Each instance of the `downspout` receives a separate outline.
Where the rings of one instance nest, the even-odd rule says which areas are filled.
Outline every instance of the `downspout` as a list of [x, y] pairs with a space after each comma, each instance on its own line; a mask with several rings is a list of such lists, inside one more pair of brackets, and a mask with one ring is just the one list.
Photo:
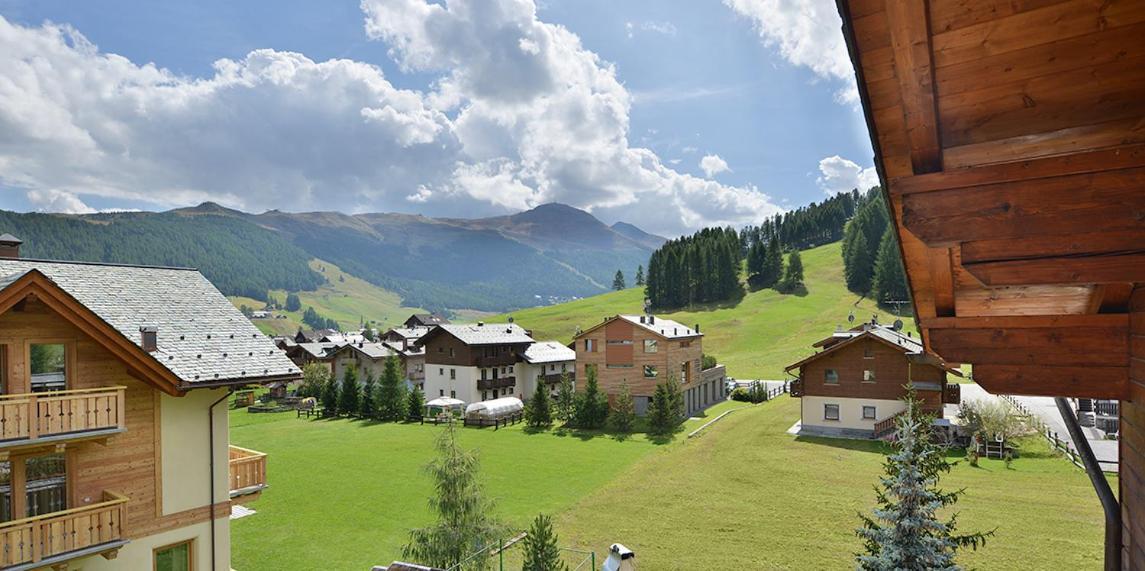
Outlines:
[[1087, 440], [1082, 432], [1072, 408], [1064, 397], [1055, 397], [1055, 403], [1078, 452], [1081, 457], [1087, 473], [1102, 505], [1105, 517], [1105, 559], [1104, 570], [1109, 571], [1121, 571], [1121, 524], [1119, 503], [1113, 493]]
[[210, 542], [211, 548], [211, 567], [212, 571], [216, 571], [217, 557], [216, 520], [214, 510], [216, 492], [215, 491], [215, 450], [214, 427], [214, 410], [217, 405], [230, 397], [233, 391], [233, 387], [227, 389], [227, 393], [214, 402], [208, 408], [209, 442], [209, 473], [210, 471], [209, 484], [210, 493], [209, 500], [209, 513], [211, 538]]

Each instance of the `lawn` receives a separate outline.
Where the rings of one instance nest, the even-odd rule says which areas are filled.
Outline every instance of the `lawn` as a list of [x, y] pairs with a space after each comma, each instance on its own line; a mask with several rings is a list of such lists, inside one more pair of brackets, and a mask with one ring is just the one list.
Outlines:
[[[269, 489], [250, 505], [258, 514], [232, 522], [233, 566], [243, 571], [290, 569], [364, 569], [397, 559], [409, 529], [431, 521], [426, 505], [432, 487], [421, 468], [431, 459], [434, 439], [441, 429], [430, 425], [376, 424], [345, 420], [298, 420], [293, 413], [254, 414], [239, 409], [231, 412], [231, 443], [268, 453]], [[680, 446], [679, 441], [656, 445], [641, 435], [620, 442], [610, 436], [547, 432], [529, 435], [519, 425], [505, 429], [460, 429], [462, 445], [478, 451], [488, 492], [497, 500], [497, 515], [516, 529], [524, 529], [537, 513], [559, 514], [647, 456], [658, 456]], [[727, 402], [708, 410], [709, 417], [743, 404]], [[692, 430], [708, 419], [689, 420], [685, 429]]]
[[[884, 449], [880, 443], [792, 437], [784, 432], [798, 417], [798, 400], [782, 397], [772, 403], [730, 414], [712, 430], [665, 453], [646, 458], [563, 514], [556, 521], [562, 544], [601, 548], [617, 541], [634, 550], [643, 569], [853, 569], [853, 555], [861, 546], [853, 531], [858, 524], [856, 513], [874, 506], [872, 486], [880, 475]], [[971, 569], [1099, 569], [1102, 561], [1103, 520], [1100, 506], [1085, 474], [1060, 457], [1053, 456], [1041, 439], [1026, 440], [1022, 456], [1008, 470], [1000, 460], [983, 460], [977, 469], [962, 461], [943, 481], [944, 488], [966, 488], [966, 494], [957, 505], [961, 530], [998, 530], [983, 549], [960, 556], [960, 563]]]
[[[881, 323], [892, 323], [896, 317], [878, 308], [871, 300], [856, 295], [846, 290], [842, 274], [841, 243], [837, 242], [801, 252], [805, 273], [806, 295], [781, 294], [771, 289], [749, 292], [739, 302], [691, 308], [687, 310], [656, 313], [690, 326], [699, 323], [704, 334], [704, 351], [714, 355], [728, 367], [728, 375], [739, 378], [783, 379], [783, 366], [799, 361], [814, 352], [812, 343], [831, 334], [837, 326], [849, 327], [848, 316], [853, 313], [857, 321], [869, 320], [873, 314], [878, 314]], [[643, 307], [643, 288], [631, 288], [559, 305], [524, 309], [511, 314], [519, 324], [532, 331], [535, 338], [570, 341], [577, 327], [586, 329], [597, 323], [605, 316], [620, 313], [639, 313]], [[903, 317], [907, 330], [914, 331], [913, 320]], [[489, 320], [506, 319], [507, 314]]]

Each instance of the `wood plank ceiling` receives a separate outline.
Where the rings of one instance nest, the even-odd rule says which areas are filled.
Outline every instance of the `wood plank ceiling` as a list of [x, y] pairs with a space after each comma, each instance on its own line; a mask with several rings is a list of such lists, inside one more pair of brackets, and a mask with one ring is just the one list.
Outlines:
[[1145, 2], [1132, 0], [838, 0], [876, 153], [876, 162], [890, 201], [921, 330], [928, 347], [948, 360], [974, 363], [975, 378], [989, 389], [1015, 393], [1116, 398], [1125, 393], [1128, 375], [1128, 303], [1133, 284], [1145, 282]]

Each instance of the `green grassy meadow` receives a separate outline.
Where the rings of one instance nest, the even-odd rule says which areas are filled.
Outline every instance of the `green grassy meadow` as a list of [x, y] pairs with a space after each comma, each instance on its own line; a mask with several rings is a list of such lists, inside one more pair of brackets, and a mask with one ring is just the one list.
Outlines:
[[[597, 551], [599, 564], [609, 544], [620, 541], [636, 551], [642, 569], [853, 569], [853, 553], [861, 547], [853, 531], [858, 524], [857, 512], [871, 509], [885, 449], [877, 442], [792, 437], [785, 430], [799, 418], [798, 400], [782, 397], [754, 407], [728, 401], [710, 409], [705, 418], [692, 420], [672, 442], [657, 445], [641, 435], [622, 441], [607, 436], [552, 432], [528, 434], [519, 426], [503, 429], [460, 429], [462, 445], [478, 451], [487, 491], [497, 501], [496, 515], [515, 529], [524, 529], [537, 512], [553, 514], [562, 546]], [[432, 489], [422, 467], [431, 459], [433, 439], [442, 428], [426, 425], [374, 424], [345, 420], [298, 420], [291, 414], [254, 414], [232, 411], [231, 442], [269, 453], [269, 489], [250, 505], [258, 514], [232, 522], [233, 563], [236, 569], [362, 569], [398, 558], [409, 528], [426, 524], [432, 518], [425, 503]], [[983, 549], [959, 557], [967, 568], [996, 569], [1099, 568], [1101, 563], [1102, 512], [1085, 474], [1051, 452], [1040, 438], [1024, 441], [1021, 457], [1008, 470], [1001, 461], [983, 460], [977, 469], [962, 461], [943, 481], [944, 487], [967, 489], [958, 506], [961, 530], [998, 530]], [[683, 435], [725, 410], [738, 409], [691, 440]]]
[[[831, 334], [837, 325], [848, 326], [847, 316], [853, 312], [858, 323], [878, 313], [880, 322], [891, 324], [896, 317], [878, 308], [871, 300], [860, 297], [846, 290], [842, 276], [841, 243], [837, 242], [801, 252], [805, 270], [806, 295], [781, 294], [770, 289], [748, 293], [736, 303], [691, 308], [687, 310], [656, 314], [691, 326], [699, 322], [704, 336], [704, 351], [713, 354], [728, 367], [728, 375], [739, 378], [784, 379], [783, 367], [813, 353], [812, 343]], [[640, 313], [643, 307], [643, 288], [631, 288], [563, 304], [526, 309], [511, 314], [519, 325], [532, 330], [535, 338], [570, 342], [577, 328], [586, 329], [608, 316], [620, 313]], [[904, 318], [907, 330], [914, 330], [913, 320]], [[506, 319], [506, 314], [489, 320]]]

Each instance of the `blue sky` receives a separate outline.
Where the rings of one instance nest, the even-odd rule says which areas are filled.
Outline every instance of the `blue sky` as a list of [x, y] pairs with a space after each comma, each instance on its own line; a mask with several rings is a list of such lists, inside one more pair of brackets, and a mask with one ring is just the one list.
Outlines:
[[623, 219], [669, 235], [711, 224], [740, 224], [874, 181], [869, 141], [859, 108], [847, 90], [853, 86], [831, 0], [628, 1], [546, 0], [534, 10], [530, 0], [430, 5], [420, 0], [153, 3], [126, 0], [90, 2], [0, 0], [0, 74], [16, 79], [17, 90], [0, 91], [0, 180], [0, 209], [86, 212], [118, 208], [160, 210], [209, 200], [244, 209], [392, 211], [454, 216], [498, 214], [555, 200], [590, 209], [607, 222]]

